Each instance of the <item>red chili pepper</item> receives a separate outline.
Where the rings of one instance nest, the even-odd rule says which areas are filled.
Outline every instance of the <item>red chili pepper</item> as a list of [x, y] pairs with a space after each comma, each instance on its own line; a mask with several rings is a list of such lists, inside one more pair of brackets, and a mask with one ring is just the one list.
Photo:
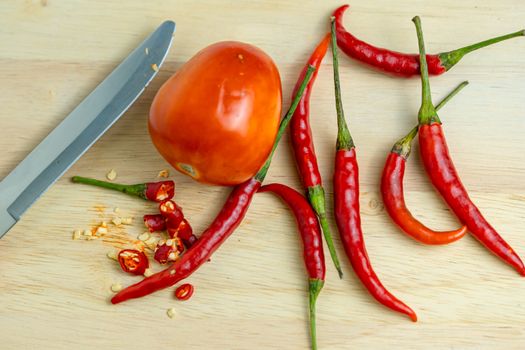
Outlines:
[[[463, 226], [457, 230], [440, 232], [432, 230], [416, 219], [410, 212], [406, 206], [404, 198], [403, 181], [406, 163], [411, 151], [411, 146], [413, 138], [417, 135], [418, 127], [414, 127], [408, 135], [396, 142], [387, 158], [383, 172], [381, 184], [381, 191], [385, 208], [392, 219], [403, 231], [413, 238], [423, 243], [432, 245], [447, 244], [455, 241], [461, 238], [466, 234], [467, 228]], [[436, 106], [437, 111], [462, 89], [469, 82], [464, 82], [457, 87]]]
[[143, 218], [145, 226], [148, 228], [149, 232], [155, 232], [162, 231], [166, 229], [166, 220], [163, 215], [159, 214], [151, 214], [147, 215], [144, 215]]
[[213, 253], [233, 232], [241, 222], [247, 211], [253, 196], [260, 186], [266, 175], [276, 148], [295, 110], [307, 84], [315, 68], [311, 67], [307, 72], [300, 89], [290, 108], [280, 123], [278, 132], [271, 152], [265, 163], [255, 176], [242, 184], [235, 186], [222, 209], [206, 231], [205, 230], [193, 247], [170, 267], [145, 279], [138, 283], [128, 287], [121, 291], [112, 298], [111, 303], [116, 304], [134, 298], [145, 296], [159, 290], [173, 285], [190, 275], [209, 259]]
[[[333, 15], [336, 19], [337, 38], [337, 42], [342, 51], [349, 56], [375, 68], [385, 72], [406, 77], [409, 77], [420, 74], [419, 59], [419, 55], [402, 53], [376, 47], [358, 39], [347, 31], [343, 25], [343, 15], [350, 5], [343, 5], [334, 11]], [[509, 39], [525, 35], [525, 30], [521, 30], [516, 32], [497, 37], [448, 52], [426, 56], [428, 63], [428, 70], [430, 75], [439, 75], [444, 73], [449, 70], [463, 58], [467, 54], [478, 49]]]
[[[335, 249], [326, 214], [325, 194], [315, 152], [312, 134], [309, 121], [310, 96], [317, 74], [318, 70], [327, 51], [330, 41], [330, 34], [328, 33], [318, 45], [310, 57], [301, 74], [302, 77], [310, 65], [316, 67], [316, 69], [295, 112], [290, 124], [290, 130], [292, 143], [298, 170], [304, 186], [306, 187], [309, 201], [314, 209], [319, 219], [332, 260], [338, 272], [340, 279], [343, 275], [338, 257]], [[295, 86], [296, 91], [299, 87], [299, 82]], [[295, 90], [292, 96], [295, 97]]]
[[182, 243], [178, 238], [173, 238], [175, 239], [170, 239], [166, 241], [160, 241], [157, 245], [154, 252], [154, 259], [161, 264], [165, 264], [169, 262], [173, 262], [176, 261], [184, 250]]
[[183, 219], [177, 228], [173, 228], [169, 227], [167, 228], [168, 234], [171, 238], [177, 237], [181, 239], [185, 247], [189, 249], [190, 247], [194, 245], [197, 240], [197, 238], [193, 233], [192, 227], [186, 219]]
[[193, 285], [189, 284], [183, 284], [176, 289], [175, 294], [175, 295], [178, 300], [185, 301], [191, 298], [192, 294], [193, 296], [194, 289]]
[[170, 180], [166, 181], [147, 183], [128, 185], [114, 183], [88, 178], [78, 176], [74, 176], [71, 180], [75, 183], [80, 183], [109, 189], [148, 200], [158, 202], [173, 198], [175, 186], [174, 182]]
[[459, 219], [478, 240], [496, 255], [516, 269], [521, 275], [525, 276], [525, 268], [520, 258], [509, 245], [486, 220], [469, 197], [467, 192], [461, 181], [450, 156], [448, 148], [439, 117], [432, 103], [422, 30], [419, 17], [414, 17], [413, 21], [416, 25], [421, 59], [421, 70], [423, 98], [418, 117], [419, 123], [419, 139], [421, 156], [425, 169], [433, 184]]
[[142, 251], [126, 249], [119, 252], [118, 257], [118, 261], [123, 271], [129, 273], [136, 275], [143, 275], [146, 270], [149, 266], [149, 262], [147, 257]]
[[408, 315], [414, 322], [418, 319], [413, 310], [395, 297], [383, 286], [372, 267], [367, 254], [361, 227], [359, 200], [359, 188], [358, 167], [354, 144], [345, 120], [341, 99], [334, 19], [332, 17], [332, 48], [337, 117], [338, 124], [337, 147], [334, 177], [334, 206], [336, 222], [344, 248], [354, 270], [361, 281], [375, 299], [391, 309]]
[[321, 231], [316, 214], [306, 199], [299, 193], [295, 190], [285, 185], [274, 183], [261, 187], [258, 192], [265, 192], [269, 191], [280, 197], [289, 207], [293, 211], [303, 243], [303, 255], [305, 264], [309, 278], [309, 304], [310, 326], [312, 349], [317, 349], [316, 332], [316, 300], [324, 284], [325, 276], [325, 264]]

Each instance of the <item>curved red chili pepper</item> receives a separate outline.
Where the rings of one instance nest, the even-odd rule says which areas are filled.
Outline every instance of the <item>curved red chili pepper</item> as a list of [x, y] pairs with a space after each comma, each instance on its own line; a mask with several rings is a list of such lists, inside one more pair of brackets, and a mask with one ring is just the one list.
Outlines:
[[[376, 47], [358, 39], [347, 31], [343, 25], [343, 15], [350, 5], [343, 5], [335, 10], [333, 15], [336, 19], [337, 42], [342, 51], [351, 57], [382, 71], [393, 74], [408, 77], [420, 74], [419, 59], [419, 55], [402, 53], [382, 48]], [[486, 40], [481, 42], [451, 51], [433, 55], [427, 55], [428, 69], [430, 75], [439, 75], [444, 73], [450, 69], [467, 54], [480, 48], [502, 41], [516, 37], [525, 35], [525, 31], [521, 30], [516, 32]]]
[[222, 209], [208, 228], [203, 233], [191, 249], [187, 252], [169, 268], [153, 275], [136, 284], [130, 286], [121, 291], [112, 298], [111, 303], [116, 304], [134, 298], [142, 297], [164, 288], [171, 286], [190, 275], [209, 259], [213, 253], [233, 232], [241, 222], [247, 211], [253, 196], [260, 186], [266, 175], [276, 148], [294, 112], [307, 84], [315, 68], [311, 66], [304, 78], [299, 91], [290, 108], [281, 121], [273, 147], [264, 165], [252, 179], [234, 187]]
[[421, 61], [421, 73], [423, 96], [422, 104], [418, 115], [419, 125], [419, 139], [421, 156], [425, 169], [433, 184], [459, 219], [478, 240], [496, 255], [516, 269], [520, 274], [525, 276], [525, 266], [517, 254], [485, 219], [469, 197], [461, 181], [450, 156], [439, 117], [432, 103], [425, 52], [423, 36], [419, 17], [414, 17], [413, 21], [416, 25]]
[[369, 260], [365, 246], [361, 225], [359, 201], [359, 186], [358, 167], [354, 143], [345, 120], [341, 99], [334, 20], [332, 18], [332, 47], [335, 91], [338, 126], [337, 147], [334, 176], [334, 207], [336, 222], [345, 251], [357, 276], [375, 299], [391, 309], [408, 315], [413, 321], [417, 321], [417, 317], [414, 311], [394, 296], [384, 287], [375, 273]]
[[[447, 244], [455, 241], [461, 238], [466, 234], [467, 228], [463, 226], [457, 230], [440, 232], [430, 229], [415, 218], [410, 212], [406, 206], [404, 198], [403, 181], [406, 163], [411, 151], [411, 146], [413, 138], [417, 135], [418, 127], [414, 127], [408, 135], [396, 142], [387, 158], [382, 176], [381, 185], [381, 189], [384, 205], [389, 215], [401, 230], [420, 242], [432, 245]], [[457, 87], [436, 106], [437, 111], [462, 89], [469, 82], [463, 82]]]
[[77, 176], [73, 176], [71, 180], [75, 183], [80, 183], [104, 188], [120, 192], [152, 201], [159, 202], [173, 198], [175, 186], [174, 182], [170, 180], [166, 181], [126, 185]]
[[271, 192], [280, 197], [288, 206], [293, 211], [303, 243], [303, 253], [304, 261], [309, 277], [309, 307], [311, 340], [313, 349], [317, 349], [316, 330], [316, 300], [324, 284], [325, 276], [325, 264], [321, 231], [316, 214], [306, 199], [299, 193], [295, 190], [285, 185], [274, 183], [261, 187], [258, 192]]
[[[339, 260], [336, 252], [326, 214], [325, 194], [322, 184], [322, 180], [317, 162], [309, 120], [309, 104], [310, 96], [319, 68], [326, 53], [330, 42], [330, 34], [328, 33], [318, 45], [310, 57], [301, 74], [303, 77], [309, 65], [317, 67], [294, 114], [291, 121], [290, 126], [291, 139], [298, 170], [304, 186], [306, 187], [309, 201], [314, 209], [319, 218], [327, 245], [333, 262], [338, 272], [340, 278], [342, 278], [342, 272]], [[295, 90], [299, 88], [300, 79], [294, 89]], [[295, 91], [292, 96], [295, 97]]]

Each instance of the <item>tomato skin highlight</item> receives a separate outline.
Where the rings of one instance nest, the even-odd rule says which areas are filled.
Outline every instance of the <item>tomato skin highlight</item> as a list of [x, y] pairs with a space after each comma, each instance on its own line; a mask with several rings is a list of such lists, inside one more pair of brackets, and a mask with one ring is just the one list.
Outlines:
[[166, 81], [156, 94], [150, 109], [149, 130], [153, 142], [158, 151], [173, 167], [200, 182], [219, 185], [236, 185], [249, 179], [260, 169], [269, 154], [276, 136], [282, 107], [282, 96], [280, 75], [275, 64], [269, 56], [255, 46], [238, 42], [228, 41], [210, 45], [199, 52]]

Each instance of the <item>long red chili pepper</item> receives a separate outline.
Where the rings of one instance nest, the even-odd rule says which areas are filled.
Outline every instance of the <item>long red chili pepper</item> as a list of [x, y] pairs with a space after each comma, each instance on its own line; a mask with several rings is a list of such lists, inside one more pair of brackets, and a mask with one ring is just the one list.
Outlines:
[[144, 296], [173, 285], [190, 275], [209, 259], [213, 253], [233, 232], [241, 222], [247, 211], [253, 196], [260, 187], [266, 175], [276, 148], [295, 110], [307, 84], [316, 68], [310, 67], [307, 71], [297, 95], [288, 111], [281, 121], [277, 135], [271, 153], [263, 166], [254, 177], [241, 184], [234, 187], [222, 209], [208, 228], [202, 234], [195, 244], [178, 260], [170, 267], [122, 290], [111, 299], [112, 304], [116, 304], [130, 299]]
[[[382, 176], [381, 185], [381, 191], [385, 208], [392, 219], [403, 231], [413, 238], [423, 243], [433, 245], [447, 244], [455, 241], [465, 236], [467, 229], [465, 225], [460, 228], [452, 231], [447, 231], [441, 232], [432, 230], [416, 219], [409, 211], [404, 200], [403, 181], [406, 163], [411, 151], [411, 146], [413, 138], [417, 135], [418, 128], [417, 126], [411, 130], [409, 134], [395, 143], [386, 161]], [[436, 106], [437, 111], [469, 83], [464, 81], [457, 87]]]
[[425, 169], [433, 184], [459, 219], [477, 239], [491, 251], [503, 260], [515, 268], [521, 275], [525, 276], [525, 268], [520, 258], [509, 245], [486, 220], [469, 197], [467, 192], [460, 179], [450, 156], [439, 117], [432, 103], [423, 36], [419, 17], [414, 17], [413, 21], [416, 26], [421, 60], [422, 102], [418, 116], [419, 124], [419, 139], [421, 156]]
[[165, 181], [127, 185], [114, 183], [88, 178], [78, 176], [74, 176], [71, 180], [75, 183], [80, 183], [105, 188], [120, 192], [152, 201], [159, 202], [173, 198], [175, 186], [174, 182], [170, 180]]
[[361, 227], [359, 200], [359, 189], [358, 166], [356, 158], [355, 146], [345, 120], [341, 99], [334, 17], [332, 19], [332, 48], [337, 117], [338, 124], [337, 147], [334, 177], [334, 206], [336, 222], [344, 248], [354, 270], [361, 281], [375, 299], [384, 305], [394, 310], [408, 315], [414, 322], [418, 319], [413, 310], [395, 297], [383, 286], [372, 267], [367, 254]]
[[[406, 77], [409, 77], [420, 74], [419, 59], [419, 55], [402, 53], [376, 47], [358, 39], [347, 31], [343, 25], [343, 14], [350, 5], [344, 5], [333, 11], [336, 18], [337, 42], [342, 51], [349, 56], [375, 68], [385, 72]], [[525, 30], [521, 30], [516, 32], [493, 38], [461, 48], [452, 51], [426, 56], [428, 63], [428, 70], [430, 75], [439, 75], [444, 73], [450, 69], [467, 54], [478, 49], [509, 39], [525, 35]]]
[[[330, 42], [330, 34], [328, 33], [318, 45], [310, 57], [303, 70], [302, 75], [305, 73], [309, 65], [316, 67], [316, 69], [295, 112], [290, 124], [290, 133], [295, 157], [300, 176], [307, 191], [309, 201], [314, 209], [319, 219], [326, 242], [333, 262], [341, 279], [343, 275], [339, 260], [335, 249], [326, 214], [325, 194], [315, 152], [309, 118], [310, 101], [310, 96], [319, 68], [326, 53]], [[299, 82], [295, 86], [296, 91], [299, 87]], [[292, 96], [295, 97], [295, 90]]]
[[316, 330], [316, 300], [324, 284], [325, 276], [325, 264], [322, 241], [321, 231], [316, 214], [306, 199], [299, 193], [295, 190], [285, 185], [274, 183], [261, 187], [258, 192], [271, 192], [280, 197], [288, 206], [293, 211], [303, 243], [303, 255], [305, 264], [309, 278], [309, 303], [310, 329], [312, 349], [317, 349]]

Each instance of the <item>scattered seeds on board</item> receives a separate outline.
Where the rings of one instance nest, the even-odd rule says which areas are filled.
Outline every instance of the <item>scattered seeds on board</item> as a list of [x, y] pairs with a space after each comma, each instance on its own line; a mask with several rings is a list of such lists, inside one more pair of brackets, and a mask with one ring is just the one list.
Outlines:
[[111, 285], [111, 291], [116, 293], [122, 290], [123, 288], [121, 284], [119, 283], [115, 283]]
[[91, 230], [86, 229], [85, 231], [84, 229], [83, 235], [89, 237], [91, 237], [93, 234]]
[[120, 208], [116, 207], [115, 207], [113, 211], [115, 214], [119, 213], [120, 212]]
[[158, 68], [157, 64], [153, 63], [151, 66], [152, 69], [156, 72], [158, 72], [159, 68]]
[[172, 319], [173, 317], [174, 319], [175, 313], [175, 308], [169, 308], [167, 311], [167, 316]]
[[150, 238], [150, 234], [147, 232], [143, 232], [145, 233], [140, 234], [137, 238], [141, 241], [145, 242], [146, 241]]
[[145, 50], [145, 54], [148, 55], [149, 55], [149, 48], [146, 47]]
[[154, 249], [157, 243], [157, 239], [155, 237], [151, 237], [144, 241], [144, 244], [150, 248], [150, 249]]
[[106, 174], [106, 178], [111, 181], [115, 180], [117, 177], [117, 172], [113, 169], [112, 169]]
[[106, 234], [108, 233], [108, 229], [106, 227], [100, 226], [98, 228], [97, 226], [96, 234], [99, 235]]
[[73, 234], [73, 240], [79, 240], [81, 238], [82, 232], [81, 230], [75, 230]]
[[107, 257], [110, 259], [117, 261], [118, 261], [118, 257], [116, 251], [112, 250], [107, 253]]
[[125, 225], [131, 225], [133, 221], [133, 218], [131, 217], [125, 217], [121, 218], [121, 223]]
[[167, 169], [162, 169], [164, 170], [159, 171], [158, 176], [160, 178], [168, 178], [170, 174], [169, 175], [169, 170]]
[[120, 217], [116, 217], [112, 219], [112, 223], [116, 226], [120, 226], [122, 223], [122, 219]]
[[143, 277], [149, 277], [154, 274], [151, 270], [152, 269], [147, 268], [149, 269], [146, 269], [143, 275], [145, 276]]

